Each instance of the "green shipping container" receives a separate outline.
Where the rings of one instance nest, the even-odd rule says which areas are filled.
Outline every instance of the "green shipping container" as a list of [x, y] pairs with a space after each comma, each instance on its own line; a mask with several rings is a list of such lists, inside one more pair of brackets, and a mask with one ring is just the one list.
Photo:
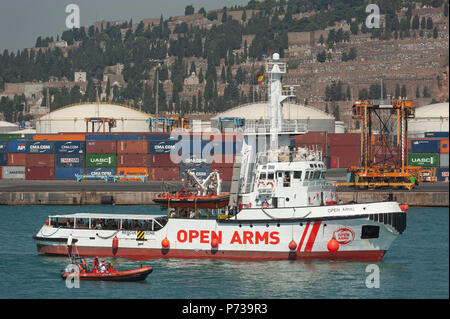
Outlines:
[[439, 167], [439, 154], [431, 153], [412, 153], [408, 154], [408, 165], [410, 166], [431, 167]]
[[117, 159], [115, 154], [86, 154], [86, 166], [89, 167], [115, 167], [116, 165]]

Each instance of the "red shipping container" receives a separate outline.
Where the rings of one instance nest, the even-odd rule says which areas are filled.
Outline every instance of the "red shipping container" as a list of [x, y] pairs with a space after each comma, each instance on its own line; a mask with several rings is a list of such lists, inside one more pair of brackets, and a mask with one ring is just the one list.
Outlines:
[[361, 134], [359, 133], [331, 133], [329, 134], [328, 135], [328, 145], [331, 149], [332, 146], [360, 146], [360, 142]]
[[232, 180], [233, 172], [233, 167], [225, 167], [221, 166], [223, 167], [215, 167], [214, 170], [211, 166], [210, 171], [213, 172], [211, 171], [216, 170], [219, 172], [220, 176], [223, 181], [230, 181]]
[[148, 154], [149, 150], [149, 142], [146, 140], [119, 140], [121, 141], [117, 141], [117, 153], [120, 154], [128, 153], [129, 154]]
[[301, 135], [297, 135], [295, 138], [296, 144], [326, 144], [327, 142], [327, 133], [328, 132], [325, 131], [321, 132], [309, 132], [305, 134]]
[[25, 172], [25, 179], [28, 180], [54, 180], [55, 178], [55, 169], [52, 167], [26, 167]]
[[153, 167], [174, 167], [179, 166], [180, 163], [173, 163], [170, 157], [170, 154], [166, 153], [164, 154], [149, 154], [148, 157], [148, 166]]
[[148, 166], [147, 159], [147, 154], [121, 154], [117, 156], [117, 165], [131, 167], [146, 167]]
[[180, 171], [179, 167], [150, 167], [150, 180], [165, 180], [163, 181], [172, 180], [180, 180]]
[[54, 167], [55, 165], [55, 155], [53, 154], [27, 154], [26, 159], [26, 166], [29, 167]]
[[11, 166], [25, 166], [26, 164], [26, 158], [27, 154], [23, 153], [9, 153], [8, 156], [8, 165]]
[[327, 146], [326, 144], [322, 144], [312, 143], [311, 144], [307, 143], [298, 143], [300, 144], [296, 144], [296, 147], [306, 148], [307, 149], [311, 149], [315, 150], [317, 148], [322, 154], [322, 156], [327, 156]]
[[359, 146], [330, 146], [329, 150], [330, 152], [329, 154], [331, 158], [331, 163], [330, 161], [331, 168], [347, 168], [351, 166], [355, 166], [359, 165], [361, 155]]
[[89, 154], [116, 154], [116, 141], [112, 140], [87, 140], [86, 143], [86, 153]]
[[233, 167], [235, 159], [235, 155], [233, 154], [218, 154], [214, 155], [210, 155], [208, 161], [210, 164], [211, 168], [220, 167]]

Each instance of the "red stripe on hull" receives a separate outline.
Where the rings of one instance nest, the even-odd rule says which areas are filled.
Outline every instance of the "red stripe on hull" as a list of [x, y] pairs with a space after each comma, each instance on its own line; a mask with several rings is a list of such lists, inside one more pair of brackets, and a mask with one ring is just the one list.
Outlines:
[[304, 252], [311, 252], [313, 246], [321, 223], [320, 221], [316, 222], [315, 222], [312, 229], [307, 243], [306, 244]]
[[[319, 252], [293, 252], [247, 251], [223, 251], [219, 249], [205, 250], [199, 250], [163, 249], [127, 248], [120, 247], [114, 256], [111, 248], [95, 247], [83, 247], [77, 246], [77, 250], [81, 256], [92, 257], [120, 257], [138, 260], [165, 258], [196, 259], [220, 259], [243, 260], [251, 261], [255, 260], [287, 260], [316, 259], [339, 260], [372, 261], [381, 260], [386, 252], [385, 250], [340, 251], [333, 253], [327, 251]], [[67, 256], [68, 253], [66, 245], [46, 245], [38, 244], [38, 252], [47, 254]]]

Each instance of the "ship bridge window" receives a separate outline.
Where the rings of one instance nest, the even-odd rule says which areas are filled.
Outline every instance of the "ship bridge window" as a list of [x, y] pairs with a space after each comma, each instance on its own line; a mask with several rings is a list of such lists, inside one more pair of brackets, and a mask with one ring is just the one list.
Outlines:
[[293, 176], [294, 179], [301, 179], [302, 177], [302, 171], [294, 171]]
[[321, 174], [320, 179], [325, 179], [325, 176], [326, 172], [325, 171], [321, 171]]
[[313, 178], [314, 179], [319, 179], [320, 177], [320, 171], [314, 171]]
[[261, 173], [259, 177], [260, 180], [265, 180], [267, 176], [267, 174], [265, 173]]
[[313, 168], [314, 167], [313, 164], [310, 164], [310, 168]]
[[290, 174], [291, 176], [290, 171], [286, 171], [284, 172], [283, 183], [283, 187], [290, 187], [290, 181], [291, 181], [290, 176]]
[[270, 180], [274, 180], [274, 172], [269, 172], [267, 175], [267, 179]]

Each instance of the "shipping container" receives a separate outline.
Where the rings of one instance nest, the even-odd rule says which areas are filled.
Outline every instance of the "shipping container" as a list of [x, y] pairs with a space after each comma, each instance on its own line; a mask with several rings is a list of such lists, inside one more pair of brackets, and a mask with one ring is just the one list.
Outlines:
[[0, 134], [0, 141], [20, 140], [28, 141], [32, 141], [33, 139], [33, 134]]
[[65, 133], [61, 133], [59, 134], [36, 134], [33, 136], [33, 140], [38, 141], [84, 141], [85, 139], [85, 134], [69, 133], [70, 134]]
[[241, 152], [242, 146], [242, 141], [232, 142], [222, 142], [213, 141], [209, 142], [205, 142], [202, 149], [202, 154], [208, 155], [209, 154], [213, 155], [228, 154], [237, 154]]
[[8, 152], [8, 145], [7, 141], [0, 141], [0, 153], [4, 153]]
[[26, 164], [26, 158], [27, 154], [23, 153], [9, 153], [8, 156], [8, 165], [11, 166], [25, 166]]
[[234, 154], [219, 154], [217, 155], [211, 155], [208, 160], [208, 161], [211, 165], [211, 167], [232, 167], [234, 164], [235, 159], [236, 155]]
[[172, 140], [151, 140], [153, 141], [149, 141], [149, 153], [152, 154], [168, 154], [177, 149], [181, 149], [181, 144], [177, 145], [178, 141]]
[[85, 170], [83, 169], [85, 168], [75, 167], [56, 167], [55, 170], [55, 179], [58, 180], [76, 180], [76, 175], [84, 175]]
[[149, 170], [149, 176], [151, 180], [161, 180], [165, 181], [172, 180], [179, 180], [180, 178], [180, 168], [178, 167], [150, 167]]
[[89, 154], [116, 154], [117, 152], [117, 145], [116, 141], [112, 140], [88, 140], [84, 143], [86, 143], [86, 153]]
[[409, 154], [408, 155], [408, 166], [433, 167], [439, 167], [439, 154], [435, 153], [411, 153]]
[[413, 139], [415, 140], [411, 140], [411, 148], [410, 153], [440, 153], [440, 140], [434, 139], [436, 140], [431, 140], [425, 139], [419, 140]]
[[441, 140], [440, 143], [440, 153], [444, 154], [448, 154], [449, 152], [449, 140], [447, 139], [443, 140]]
[[86, 152], [85, 149], [85, 142], [83, 141], [56, 141], [54, 145], [55, 149], [55, 153], [60, 154], [83, 154]]
[[55, 167], [60, 168], [83, 168], [85, 163], [85, 156], [80, 154], [56, 154], [55, 157]]
[[116, 154], [86, 154], [86, 167], [116, 167], [117, 159]]
[[25, 170], [25, 179], [28, 180], [54, 180], [55, 178], [55, 168], [53, 167], [26, 167]]
[[143, 136], [145, 140], [149, 141], [160, 140], [169, 140], [170, 138], [170, 134], [168, 133], [158, 133], [154, 132], [156, 133], [147, 133]]
[[309, 132], [305, 134], [295, 136], [295, 144], [327, 144], [327, 134], [326, 130], [321, 132]]
[[137, 175], [144, 176], [148, 176], [149, 172], [147, 167], [118, 167], [117, 170], [117, 175], [127, 175], [131, 177], [122, 177], [118, 179], [120, 180], [140, 181], [142, 180], [138, 177], [132, 177]]
[[209, 165], [200, 165], [196, 166], [182, 166], [180, 169], [180, 179], [184, 179], [185, 174], [187, 170], [189, 170], [193, 173], [194, 173], [197, 178], [202, 179], [206, 179], [210, 173], [210, 169]]
[[360, 142], [361, 134], [359, 133], [330, 133], [327, 135], [328, 141], [328, 145], [331, 149], [332, 146], [360, 146]]
[[25, 166], [3, 166], [2, 169], [2, 179], [25, 179]]
[[27, 151], [27, 141], [23, 140], [12, 140], [8, 141], [8, 152], [11, 153], [26, 153]]
[[443, 181], [448, 182], [449, 180], [449, 168], [447, 167], [441, 167], [436, 170], [436, 173], [437, 181]]
[[155, 166], [155, 167], [159, 166], [160, 167], [170, 167], [179, 166], [180, 162], [177, 163], [172, 161], [171, 156], [171, 154], [167, 153], [163, 153], [165, 154], [149, 154], [148, 157], [148, 166], [151, 167]]
[[147, 159], [148, 155], [146, 154], [121, 154], [117, 155], [117, 164], [118, 166], [139, 167], [147, 167], [148, 165]]
[[299, 143], [295, 145], [297, 146], [296, 147], [304, 148], [312, 150], [316, 150], [317, 149], [320, 153], [321, 151], [322, 156], [327, 156], [328, 154], [328, 148], [326, 144], [308, 143]]
[[25, 166], [28, 167], [55, 167], [55, 156], [52, 154], [27, 154], [26, 158], [26, 162]]
[[182, 166], [185, 165], [200, 165], [209, 164], [210, 162], [210, 156], [206, 156], [205, 158], [200, 154], [186, 154], [188, 155], [183, 154], [181, 157], [181, 161], [180, 165]]
[[116, 141], [115, 135], [111, 134], [87, 134], [86, 133], [85, 138], [86, 141], [91, 140], [103, 140], [112, 141]]
[[149, 142], [145, 140], [119, 140], [121, 141], [117, 141], [117, 154], [145, 154], [149, 153]]
[[34, 141], [30, 142], [27, 142], [27, 153], [30, 154], [53, 154], [54, 152], [54, 142], [52, 141]]
[[430, 137], [445, 138], [449, 138], [449, 132], [425, 132], [424, 135], [425, 138]]
[[109, 176], [113, 176], [117, 175], [117, 171], [115, 167], [95, 167], [97, 168], [91, 167], [87, 167], [86, 169], [86, 173], [87, 175], [98, 176], [102, 176], [104, 175]]
[[8, 154], [4, 153], [0, 153], [0, 166], [7, 166], [8, 164]]
[[439, 166], [442, 167], [449, 167], [449, 156], [448, 152], [447, 154], [444, 153], [439, 155]]
[[233, 167], [228, 166], [224, 167], [223, 166], [221, 167], [211, 167], [211, 172], [215, 170], [216, 170], [219, 172], [220, 176], [223, 181], [231, 181], [232, 179], [233, 171]]

